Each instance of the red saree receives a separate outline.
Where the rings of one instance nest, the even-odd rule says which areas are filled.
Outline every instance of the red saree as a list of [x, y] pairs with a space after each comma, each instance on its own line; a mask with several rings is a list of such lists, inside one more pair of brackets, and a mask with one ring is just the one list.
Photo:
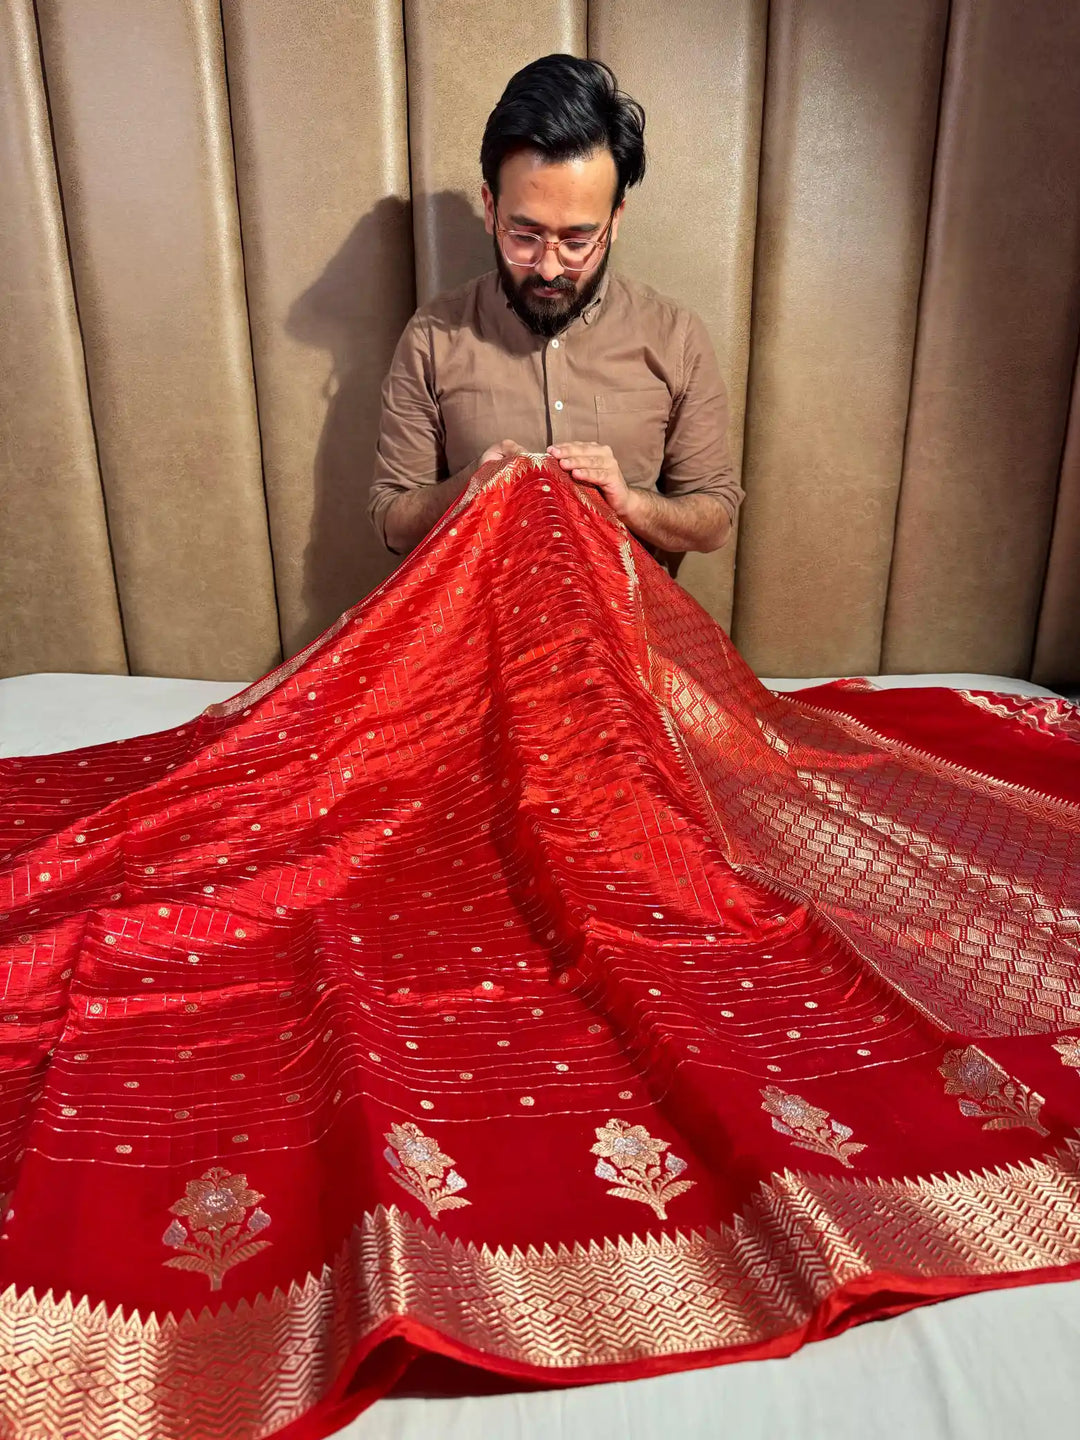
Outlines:
[[782, 698], [764, 690], [722, 632], [588, 497], [531, 456], [485, 472], [395, 576], [297, 658], [182, 728], [72, 753], [2, 762], [0, 939], [7, 959], [0, 1097], [0, 1431], [12, 1437], [323, 1437], [388, 1388], [418, 1354], [440, 1355], [534, 1383], [580, 1383], [785, 1353], [857, 1322], [969, 1291], [1080, 1274], [1080, 717], [1067, 702], [838, 683]]

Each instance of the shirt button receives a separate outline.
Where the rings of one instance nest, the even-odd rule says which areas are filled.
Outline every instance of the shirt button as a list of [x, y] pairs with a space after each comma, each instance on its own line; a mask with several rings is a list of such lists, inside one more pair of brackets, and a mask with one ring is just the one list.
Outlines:
[[563, 402], [560, 400], [556, 400], [554, 403], [554, 407], [556, 411], [562, 411], [563, 407]]
[[551, 342], [551, 347], [558, 350], [560, 343], [558, 339], [554, 338]]

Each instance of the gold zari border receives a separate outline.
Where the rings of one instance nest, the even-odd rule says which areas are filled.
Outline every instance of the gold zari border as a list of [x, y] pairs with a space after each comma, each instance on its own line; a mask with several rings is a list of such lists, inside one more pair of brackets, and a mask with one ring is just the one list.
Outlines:
[[270, 1434], [306, 1412], [326, 1394], [352, 1348], [384, 1322], [405, 1316], [493, 1359], [555, 1372], [758, 1343], [799, 1328], [837, 1288], [878, 1271], [917, 1277], [986, 1277], [1080, 1263], [1080, 1144], [1073, 1142], [1044, 1159], [967, 1176], [870, 1182], [786, 1172], [765, 1185], [732, 1225], [713, 1231], [608, 1239], [581, 1246], [503, 1251], [454, 1241], [394, 1207], [380, 1207], [363, 1219], [333, 1265], [282, 1292], [195, 1316], [127, 1316], [119, 1309], [10, 1289], [0, 1296], [0, 1432], [9, 1440], [250, 1440]]

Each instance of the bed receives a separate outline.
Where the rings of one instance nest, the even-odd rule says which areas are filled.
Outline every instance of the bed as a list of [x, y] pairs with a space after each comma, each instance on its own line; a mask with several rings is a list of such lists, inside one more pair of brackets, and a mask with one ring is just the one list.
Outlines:
[[[993, 1291], [910, 1312], [885, 1323], [864, 1325], [784, 1359], [725, 1366], [622, 1384], [528, 1393], [480, 1394], [444, 1400], [402, 1394], [383, 1401], [338, 1433], [349, 1440], [463, 1440], [653, 1440], [674, 1435], [690, 1440], [732, 1436], [742, 1440], [847, 1440], [870, 1436], [891, 1440], [916, 1435], [926, 1440], [1007, 1440], [1036, 1435], [1069, 1436], [1080, 1432], [1080, 1281]], [[207, 706], [245, 688], [237, 683], [104, 675], [36, 674], [0, 680], [0, 756], [45, 754], [147, 733], [182, 724]], [[873, 677], [877, 686], [935, 685], [1036, 695], [1055, 693], [1035, 684], [998, 676], [922, 674]], [[835, 677], [763, 680], [774, 691], [791, 691]]]

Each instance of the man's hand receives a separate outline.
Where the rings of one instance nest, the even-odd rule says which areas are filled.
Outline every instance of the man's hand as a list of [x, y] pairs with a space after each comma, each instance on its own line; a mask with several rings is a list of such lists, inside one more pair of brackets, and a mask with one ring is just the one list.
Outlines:
[[488, 448], [475, 464], [469, 464], [455, 475], [440, 483], [418, 486], [397, 496], [386, 512], [384, 524], [388, 548], [398, 554], [406, 554], [419, 544], [443, 514], [466, 490], [473, 474], [487, 462], [504, 461], [524, 452], [522, 447], [513, 440], [505, 440]]
[[523, 449], [517, 442], [507, 439], [491, 446], [482, 454], [477, 469], [492, 461], [505, 461], [519, 454], [525, 453]]
[[548, 447], [547, 453], [559, 463], [575, 482], [585, 484], [599, 490], [610, 507], [619, 518], [628, 524], [633, 507], [633, 497], [610, 447], [590, 442], [569, 442], [565, 444]]
[[639, 538], [671, 553], [692, 550], [708, 552], [718, 549], [727, 541], [731, 528], [730, 514], [721, 500], [711, 494], [694, 494], [678, 497], [667, 497], [656, 492], [628, 486], [610, 447], [588, 442], [568, 442], [549, 447], [547, 452], [576, 483], [591, 486], [600, 492], [615, 515]]

